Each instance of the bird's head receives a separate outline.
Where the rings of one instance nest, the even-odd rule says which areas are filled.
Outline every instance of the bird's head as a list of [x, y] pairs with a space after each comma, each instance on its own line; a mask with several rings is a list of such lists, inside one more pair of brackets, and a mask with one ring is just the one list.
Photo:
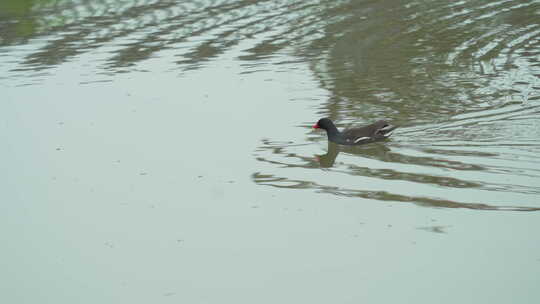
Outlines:
[[322, 118], [314, 125], [313, 126], [314, 129], [323, 129], [327, 130], [332, 126], [334, 125], [332, 121], [328, 118]]

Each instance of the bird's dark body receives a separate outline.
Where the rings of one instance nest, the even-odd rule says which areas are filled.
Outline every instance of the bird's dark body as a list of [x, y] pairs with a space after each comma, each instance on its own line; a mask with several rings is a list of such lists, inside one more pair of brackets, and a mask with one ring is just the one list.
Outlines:
[[396, 127], [383, 120], [378, 121], [372, 124], [363, 127], [347, 129], [340, 132], [329, 118], [321, 118], [313, 128], [320, 128], [326, 130], [329, 141], [343, 145], [358, 145], [380, 140], [388, 138]]

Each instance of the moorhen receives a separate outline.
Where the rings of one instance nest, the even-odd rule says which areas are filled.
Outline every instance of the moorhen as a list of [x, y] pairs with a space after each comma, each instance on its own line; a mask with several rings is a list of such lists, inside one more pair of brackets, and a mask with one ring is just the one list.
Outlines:
[[378, 121], [372, 124], [363, 127], [344, 130], [340, 132], [329, 118], [322, 118], [312, 127], [315, 129], [322, 129], [326, 130], [329, 141], [343, 145], [358, 145], [388, 138], [396, 127], [383, 120]]

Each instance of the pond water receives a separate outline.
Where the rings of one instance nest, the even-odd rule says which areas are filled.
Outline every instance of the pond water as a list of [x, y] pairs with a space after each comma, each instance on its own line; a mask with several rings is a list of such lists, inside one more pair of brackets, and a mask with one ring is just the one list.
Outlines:
[[[0, 135], [3, 140], [1, 229], [4, 242], [0, 299], [6, 303], [420, 303], [530, 303], [539, 302], [540, 241], [540, 134], [540, 3], [534, 0], [508, 1], [199, 0], [195, 1], [153, 0], [10, 0], [0, 3]], [[331, 117], [341, 129], [385, 119], [399, 126], [390, 140], [354, 147], [330, 145], [324, 133], [310, 128], [321, 117]]]

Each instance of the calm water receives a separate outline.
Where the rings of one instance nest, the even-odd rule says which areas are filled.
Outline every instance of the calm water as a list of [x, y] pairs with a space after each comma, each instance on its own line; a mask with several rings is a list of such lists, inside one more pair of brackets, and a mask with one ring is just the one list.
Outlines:
[[[540, 1], [305, 1], [41, 0], [3, 0], [0, 5], [0, 133], [3, 143], [0, 179], [2, 183], [0, 225], [3, 241], [0, 301], [7, 303], [513, 303], [540, 302], [540, 237], [540, 98]], [[388, 141], [355, 147], [329, 145], [324, 134], [309, 127], [321, 117], [331, 117], [341, 128], [385, 118], [400, 127]]]

